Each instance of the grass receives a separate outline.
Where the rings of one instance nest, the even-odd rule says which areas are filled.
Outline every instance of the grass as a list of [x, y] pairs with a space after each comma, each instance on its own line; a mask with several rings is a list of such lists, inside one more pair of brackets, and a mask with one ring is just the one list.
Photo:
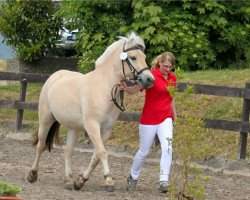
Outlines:
[[[176, 102], [178, 114], [188, 113], [192, 116], [210, 118], [210, 119], [241, 120], [243, 100], [238, 98], [221, 97], [205, 95], [197, 95], [193, 94], [191, 104], [186, 104], [182, 102]], [[245, 83], [250, 80], [250, 69], [244, 69], [240, 70], [220, 70], [216, 71], [214, 70], [183, 73], [182, 78], [178, 81], [183, 82], [196, 83], [214, 85], [219, 85], [233, 87], [245, 87]], [[209, 136], [204, 143], [213, 143], [214, 149], [213, 154], [222, 156], [233, 159], [237, 158], [239, 142], [239, 133], [212, 129], [207, 129]], [[109, 145], [124, 146], [133, 149], [138, 148], [138, 123], [126, 122], [117, 121], [112, 132], [111, 137], [108, 143]], [[139, 92], [138, 94], [132, 95], [125, 94], [125, 102], [126, 111], [141, 111], [143, 106], [144, 98], [144, 92]], [[18, 84], [10, 84], [6, 86], [0, 86], [0, 94], [1, 100], [8, 99], [17, 100], [19, 95], [20, 85]], [[38, 102], [40, 90], [41, 90], [42, 84], [28, 84], [26, 102]], [[24, 111], [24, 124], [28, 124], [31, 125], [31, 129], [27, 131], [35, 131], [37, 128], [37, 112], [33, 111]], [[0, 117], [0, 121], [15, 121], [16, 114], [16, 110], [6, 109], [1, 109]], [[247, 158], [250, 159], [250, 138], [248, 138]], [[192, 104], [196, 105], [197, 109], [189, 113], [189, 109]], [[66, 130], [62, 130], [63, 134], [65, 134]]]
[[225, 86], [232, 87], [245, 87], [245, 83], [250, 81], [249, 74], [250, 76], [250, 69], [232, 70], [227, 70], [229, 69], [225, 70], [214, 70], [200, 71], [194, 72], [184, 73], [183, 78], [180, 80], [183, 82], [189, 82], [202, 84], [215, 85]]

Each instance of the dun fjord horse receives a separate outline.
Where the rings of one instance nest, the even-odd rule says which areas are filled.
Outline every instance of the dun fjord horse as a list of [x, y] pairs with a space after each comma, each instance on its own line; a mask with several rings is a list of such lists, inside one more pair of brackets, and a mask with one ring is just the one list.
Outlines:
[[[130, 79], [138, 84], [143, 88], [149, 88], [154, 82], [154, 78], [149, 69], [145, 61], [146, 57], [144, 53], [145, 45], [142, 39], [133, 32], [127, 37], [122, 37], [117, 41], [110, 45], [96, 62], [96, 69], [85, 75], [80, 73], [63, 70], [58, 71], [51, 75], [44, 85], [40, 94], [38, 114], [39, 116], [39, 127], [36, 139], [33, 144], [37, 144], [37, 152], [35, 160], [27, 178], [31, 182], [36, 182], [38, 175], [38, 166], [41, 154], [47, 148], [49, 151], [53, 145], [53, 141], [58, 137], [58, 129], [61, 124], [68, 129], [67, 137], [67, 141], [64, 154], [65, 160], [65, 188], [70, 189], [80, 189], [88, 179], [97, 165], [101, 161], [104, 169], [105, 187], [106, 191], [115, 191], [114, 182], [111, 176], [108, 164], [108, 155], [104, 145], [111, 133], [112, 128], [120, 113], [119, 106], [121, 99], [119, 93], [119, 89], [116, 88], [116, 92], [112, 95], [111, 94], [115, 86], [125, 79]], [[95, 148], [90, 164], [87, 170], [82, 172], [75, 181], [73, 180], [72, 167], [72, 159], [74, 148], [79, 136], [85, 129]], [[111, 100], [115, 101], [116, 105]]]

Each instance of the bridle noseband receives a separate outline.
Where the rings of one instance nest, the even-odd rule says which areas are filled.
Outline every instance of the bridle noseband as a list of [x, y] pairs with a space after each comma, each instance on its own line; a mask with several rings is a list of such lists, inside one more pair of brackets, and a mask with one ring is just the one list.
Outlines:
[[[146, 70], [150, 70], [150, 68], [148, 67], [146, 67], [139, 71], [137, 71], [128, 58], [128, 56], [127, 52], [133, 50], [138, 50], [138, 49], [144, 52], [143, 48], [140, 46], [136, 46], [131, 48], [125, 49], [125, 44], [123, 47], [123, 52], [120, 54], [120, 58], [122, 62], [122, 67], [124, 79], [120, 82], [133, 82], [133, 84], [135, 84], [140, 80], [139, 76], [142, 72]], [[124, 94], [124, 90], [119, 90], [120, 85], [121, 84], [117, 84], [112, 88], [111, 95], [112, 99], [110, 100], [114, 102], [114, 103], [122, 112], [125, 111], [125, 108], [123, 104]], [[124, 62], [126, 62], [133, 76], [132, 78], [127, 78], [125, 72], [125, 67]], [[120, 106], [118, 102], [117, 103], [116, 95], [118, 91], [120, 91]]]

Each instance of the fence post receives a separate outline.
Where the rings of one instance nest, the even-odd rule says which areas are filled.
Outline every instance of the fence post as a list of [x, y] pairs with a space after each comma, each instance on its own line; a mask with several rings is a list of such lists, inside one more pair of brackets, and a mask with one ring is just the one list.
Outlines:
[[[20, 102], [25, 102], [27, 87], [27, 80], [25, 79], [24, 78], [21, 82], [21, 87], [19, 99]], [[17, 131], [21, 130], [22, 127], [23, 115], [24, 110], [22, 109], [18, 109], [17, 112], [16, 130]]]
[[[242, 132], [240, 132], [240, 139], [239, 150], [239, 154], [238, 159], [245, 159], [246, 157], [246, 153], [247, 141], [248, 133]], [[250, 99], [244, 99], [243, 104], [242, 117], [242, 121], [247, 122], [249, 122], [250, 106]], [[250, 82], [247, 82], [245, 86], [245, 89], [250, 89]]]

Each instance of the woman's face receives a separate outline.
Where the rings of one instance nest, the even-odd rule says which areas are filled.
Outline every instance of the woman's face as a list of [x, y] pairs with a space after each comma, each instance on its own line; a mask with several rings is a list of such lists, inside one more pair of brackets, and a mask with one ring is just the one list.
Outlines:
[[163, 62], [159, 62], [160, 70], [163, 75], [168, 75], [168, 73], [172, 70], [173, 66], [171, 62], [167, 61]]

